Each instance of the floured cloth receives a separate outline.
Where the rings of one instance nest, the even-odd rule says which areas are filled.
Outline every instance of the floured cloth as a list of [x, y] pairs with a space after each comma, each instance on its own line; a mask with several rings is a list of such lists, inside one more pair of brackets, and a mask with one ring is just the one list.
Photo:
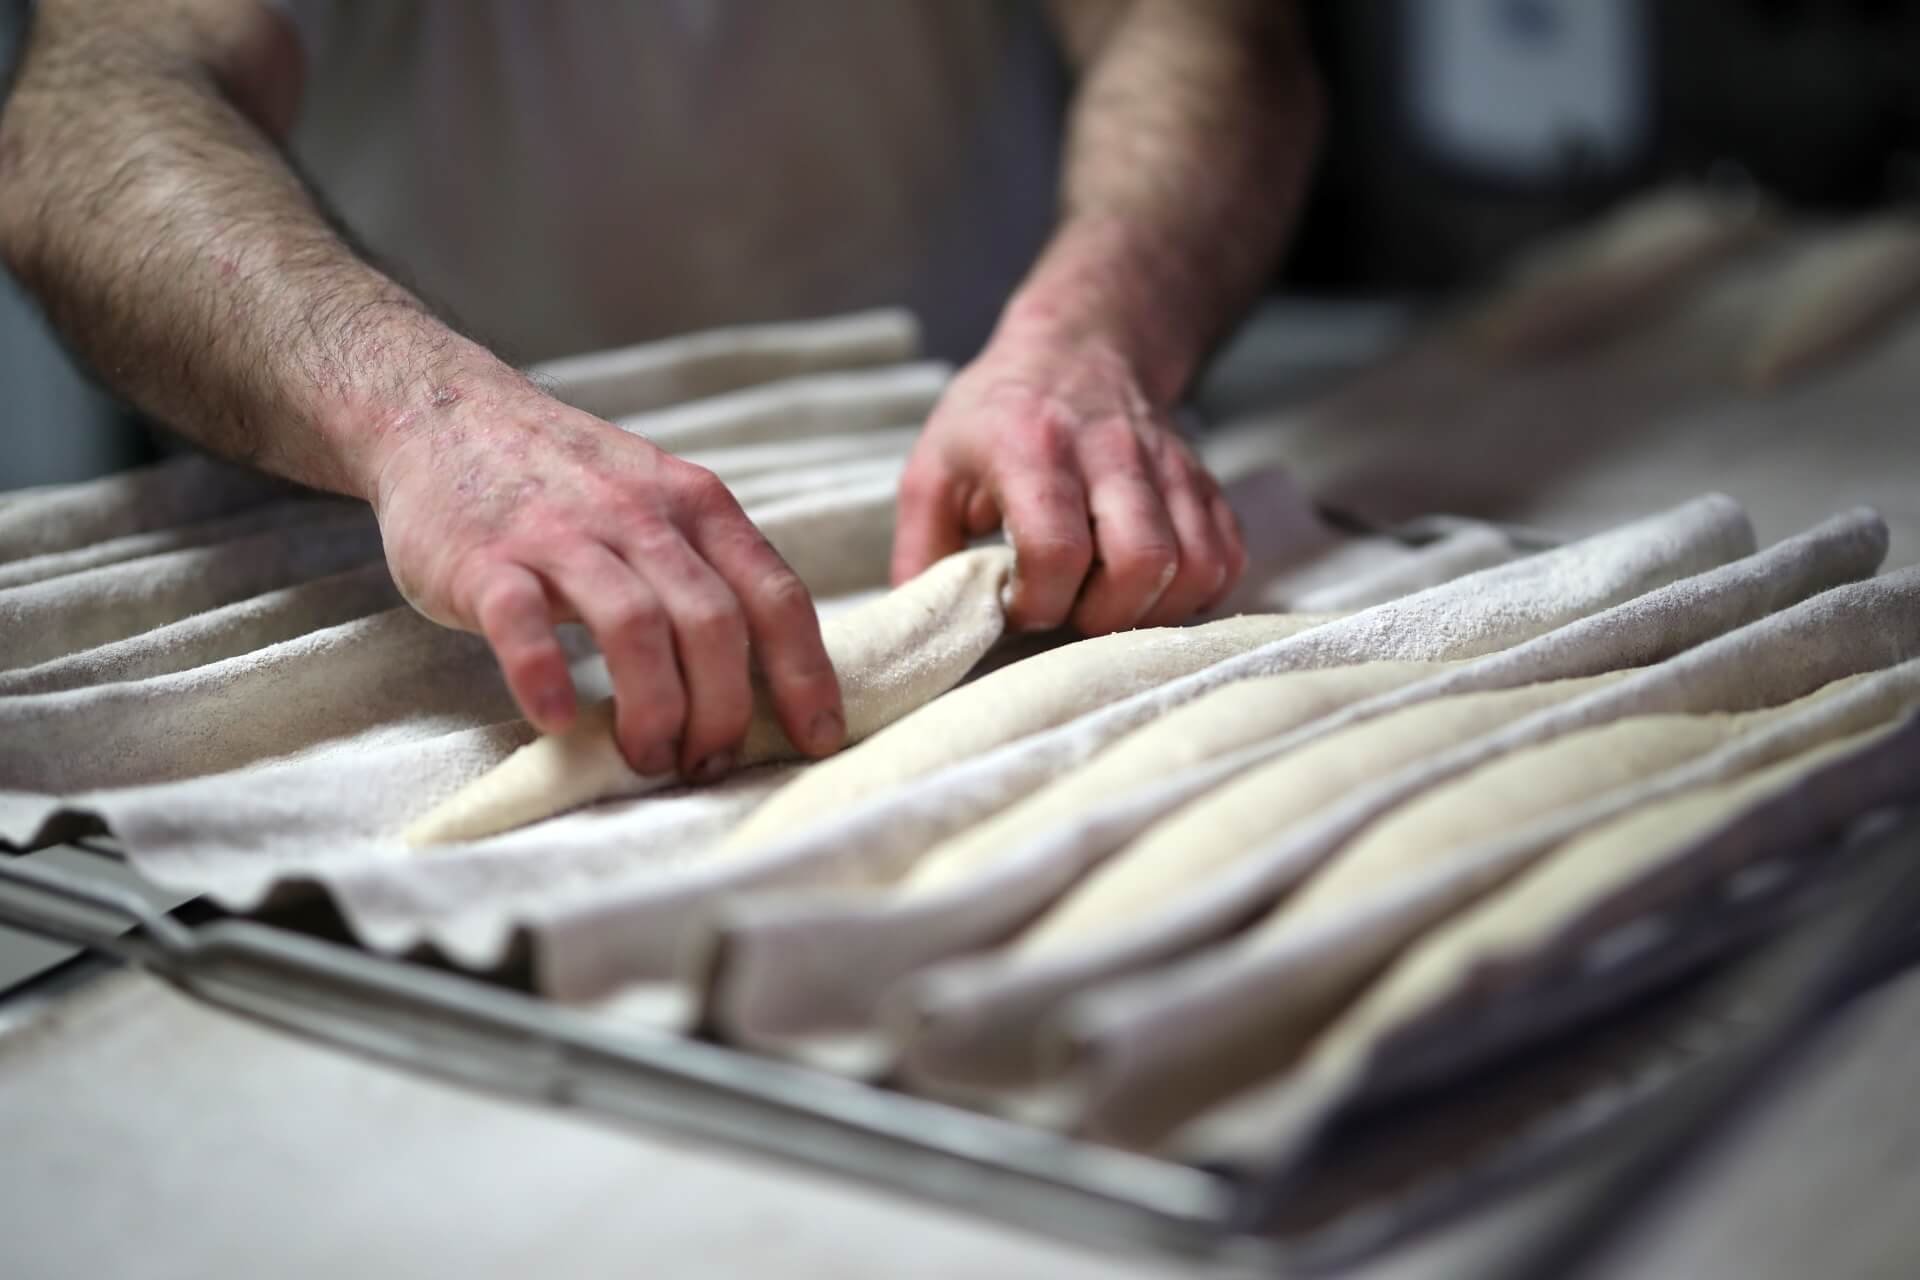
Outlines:
[[[398, 842], [406, 822], [530, 738], [479, 638], [433, 626], [402, 605], [381, 563], [377, 530], [363, 506], [303, 492], [206, 459], [190, 458], [88, 484], [0, 495], [0, 840], [27, 847], [105, 823], [150, 878], [246, 910], [276, 891], [321, 886], [366, 943], [389, 950], [429, 943], [473, 967], [494, 964], [517, 929], [526, 931], [544, 958], [566, 937], [564, 971], [542, 961], [542, 981], [579, 974], [573, 993], [612, 989], [634, 974], [634, 957], [597, 909], [677, 873], [794, 767], [749, 771], [719, 786], [597, 807], [488, 841], [423, 856]], [[911, 318], [882, 312], [813, 323], [732, 330], [562, 361], [542, 370], [563, 394], [714, 468], [830, 611], [884, 587], [897, 471], [946, 371], [918, 363]], [[1466, 524], [1417, 549], [1390, 537], [1351, 537], [1322, 524], [1253, 435], [1229, 436], [1222, 477], [1247, 529], [1254, 567], [1238, 608], [1289, 609], [1318, 597], [1350, 612], [1525, 553], [1493, 527]], [[1739, 553], [1749, 535], [1739, 514], [1719, 508], [1705, 524], [1627, 571], [1635, 584]], [[586, 698], [608, 693], [606, 670], [583, 633], [567, 629], [574, 674]]]
[[883, 887], [899, 880], [933, 844], [1020, 798], [1128, 731], [1233, 680], [1374, 660], [1468, 658], [1497, 650], [1752, 550], [1752, 534], [1744, 515], [1725, 499], [1708, 497], [1567, 547], [1451, 581], [1325, 623], [1096, 709], [1074, 720], [1012, 742], [898, 790], [875, 795], [839, 815], [803, 826], [743, 857], [711, 860], [678, 877], [605, 885], [592, 901], [570, 904], [573, 921], [591, 925], [554, 938], [547, 957], [556, 990], [588, 991], [604, 980], [568, 948], [597, 933], [596, 953], [621, 955], [621, 973], [692, 978], [706, 969], [707, 933], [728, 899], [750, 888]]
[[[0, 497], [0, 840], [24, 847], [104, 824], [148, 877], [245, 911], [280, 893], [319, 889], [366, 944], [393, 952], [428, 945], [467, 967], [490, 968], [524, 940], [541, 990], [565, 1000], [620, 1000], [641, 983], [673, 983], [688, 1009], [735, 1041], [803, 1055], [850, 1031], [874, 1041], [865, 1065], [912, 1087], [1014, 1107], [1034, 1083], [1054, 1092], [1054, 1119], [1113, 1142], [1213, 1148], [1178, 1129], [1292, 1085], [1288, 1072], [1393, 959], [1565, 844], [1643, 805], [1729, 785], [1909, 711], [1920, 652], [1920, 568], [1880, 572], [1896, 531], [1871, 509], [1844, 510], [1763, 548], [1742, 505], [1707, 492], [1551, 547], [1475, 520], [1426, 518], [1417, 539], [1334, 529], [1279, 469], [1289, 438], [1252, 413], [1202, 443], [1247, 531], [1251, 571], [1224, 611], [1301, 615], [1243, 647], [1089, 699], [983, 747], [732, 847], [728, 834], [810, 765], [768, 765], [720, 783], [597, 805], [494, 837], [422, 851], [402, 842], [407, 824], [531, 740], [480, 640], [427, 623], [398, 600], [368, 511], [193, 458], [106, 481]], [[918, 362], [911, 321], [889, 313], [699, 335], [561, 362], [543, 371], [563, 394], [714, 469], [832, 614], [884, 591], [899, 468], [948, 371]], [[1324, 803], [1230, 849], [1225, 862], [1161, 893], [1150, 910], [1064, 948], [1032, 953], [1022, 933], [1098, 868], [1265, 770], [1309, 764], [1398, 716], [1564, 680], [1574, 693], [1465, 730], [1375, 776], [1331, 774]], [[1319, 901], [1372, 831], [1460, 787], [1633, 717], [1757, 713], [1833, 688], [1697, 752], [1669, 744], [1643, 777], [1604, 759], [1491, 836], [1476, 828], [1293, 930], [1290, 904]], [[1815, 838], [1861, 806], [1905, 796], [1916, 738], [1901, 731], [1797, 782], [1773, 831]], [[1150, 738], [1183, 708], [1229, 704], [1237, 682], [1281, 677], [1325, 682], [1310, 714], [1195, 749]], [[1010, 807], [1123, 749], [1137, 762], [1064, 804]], [[564, 637], [584, 697], [608, 693], [606, 668], [582, 631]], [[1019, 638], [980, 671], [1038, 652], [1071, 675], [1070, 637]], [[1707, 877], [1727, 851], [1710, 838], [1670, 851], [1677, 871]], [[936, 881], [915, 871], [941, 848], [973, 851]], [[1258, 1113], [1277, 1144], [1313, 1126]], [[1401, 666], [1377, 687], [1354, 673], [1375, 662]], [[992, 827], [1002, 811], [1041, 817]]]

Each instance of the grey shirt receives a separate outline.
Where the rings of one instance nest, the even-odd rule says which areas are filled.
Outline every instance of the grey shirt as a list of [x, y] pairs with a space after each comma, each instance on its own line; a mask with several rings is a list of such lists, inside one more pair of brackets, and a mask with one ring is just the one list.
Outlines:
[[476, 335], [519, 361], [608, 346], [690, 329], [903, 302], [921, 313], [936, 353], [968, 355], [1045, 237], [1054, 209], [1062, 82], [1038, 5], [1007, 0], [545, 0], [282, 0], [301, 32], [310, 74], [292, 150], [305, 172], [370, 249]]

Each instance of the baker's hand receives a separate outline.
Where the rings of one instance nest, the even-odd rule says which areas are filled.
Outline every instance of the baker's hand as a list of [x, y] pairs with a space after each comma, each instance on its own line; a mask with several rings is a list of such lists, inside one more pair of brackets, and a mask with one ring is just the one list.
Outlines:
[[1038, 630], [1070, 621], [1087, 635], [1182, 621], [1221, 598], [1244, 569], [1245, 556], [1238, 524], [1214, 481], [1162, 413], [1152, 407], [1123, 358], [1095, 343], [1031, 345], [1000, 339], [955, 378], [918, 440], [902, 481], [892, 571], [896, 583], [1003, 523], [1018, 556], [1010, 613], [1015, 625]]
[[518, 384], [488, 393], [474, 391], [426, 426], [412, 430], [379, 461], [374, 503], [393, 577], [413, 605], [435, 621], [484, 634], [520, 707], [543, 732], [563, 731], [577, 714], [576, 698], [555, 624], [575, 619], [588, 626], [606, 659], [615, 691], [617, 740], [630, 763], [643, 774], [683, 773], [700, 781], [718, 777], [734, 765], [754, 705], [749, 653], [765, 676], [781, 724], [792, 742], [814, 756], [837, 749], [845, 731], [840, 695], [807, 590], [715, 476], [607, 423]]

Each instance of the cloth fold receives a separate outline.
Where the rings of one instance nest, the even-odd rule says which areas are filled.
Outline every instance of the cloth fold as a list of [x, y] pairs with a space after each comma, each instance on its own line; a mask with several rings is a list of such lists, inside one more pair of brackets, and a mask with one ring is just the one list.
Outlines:
[[[425, 859], [392, 839], [423, 802], [476, 776], [530, 739], [482, 643], [429, 625], [406, 610], [380, 559], [379, 533], [369, 510], [202, 457], [185, 457], [104, 481], [0, 495], [0, 843], [20, 848], [106, 825], [146, 876], [241, 911], [282, 893], [325, 892], [361, 941], [387, 951], [432, 946], [460, 964], [489, 968], [517, 944], [545, 957], [554, 943], [604, 991], [633, 977], [623, 939], [583, 929], [581, 908], [696, 872], [724, 832], [797, 770], [791, 765], [749, 771], [722, 784], [599, 806]], [[897, 312], [702, 334], [535, 368], [581, 405], [715, 470], [812, 589], [825, 617], [885, 587], [898, 470], [947, 375], [943, 366], [915, 363], [912, 319]], [[1259, 564], [1253, 584], [1336, 583], [1377, 599], [1453, 577], [1461, 564], [1522, 554], [1496, 530], [1462, 525], [1471, 547], [1412, 547], [1391, 536], [1350, 536], [1327, 528], [1279, 470], [1285, 441], [1229, 432], [1219, 471]], [[569, 626], [562, 632], [583, 697], [607, 694], [606, 670], [583, 633]]]
[[[1885, 529], [1871, 513], [1857, 511], [1757, 555], [1643, 595], [1535, 639], [1370, 698], [1212, 762], [1202, 762], [1102, 805], [1063, 815], [1020, 836], [1008, 830], [998, 866], [945, 891], [908, 898], [867, 893], [837, 898], [814, 891], [741, 899], [719, 915], [718, 959], [702, 957], [714, 1019], [738, 1037], [756, 1042], [870, 1025], [888, 1003], [911, 1006], [914, 997], [894, 989], [914, 972], [1008, 938], [1092, 865], [1161, 817], [1250, 767], [1343, 726], [1448, 694], [1592, 674], [1659, 659], [1834, 585], [1869, 575], [1885, 553]], [[1053, 1001], [1091, 980], [1162, 958], [1243, 918], [1281, 885], [1247, 864], [1171, 898], [1159, 913], [1108, 939], [1035, 960], [988, 959], [984, 967], [1007, 976], [1014, 1015], [998, 1036], [984, 1031], [980, 1005], [967, 1017], [928, 1020], [908, 1007], [889, 1021], [918, 1029], [909, 1046], [908, 1070], [925, 1072], [944, 1058], [947, 1075], [968, 1073], [967, 1058], [981, 1056], [975, 1072], [1029, 1074], [1035, 1062], [1032, 1019]], [[1160, 722], [1151, 719], [1139, 734], [1153, 734]]]
[[[1883, 687], [1865, 681], [1855, 691], [1816, 703], [1778, 725], [1745, 736], [1702, 757], [1464, 852], [1444, 868], [1384, 885], [1378, 895], [1280, 945], [1264, 945], [1253, 935], [1079, 997], [1058, 1015], [1086, 1078], [1086, 1124], [1095, 1132], [1130, 1143], [1153, 1140], [1200, 1105], [1286, 1063], [1332, 1010], [1418, 927], [1431, 923], [1557, 841], [1620, 810], [1692, 786], [1721, 781], [1864, 726], [1851, 719]], [[1569, 703], [1484, 735], [1342, 798], [1258, 855], [1309, 867], [1321, 864], [1355, 836], [1402, 803], [1508, 754], [1629, 715], [1744, 711], [1799, 698], [1834, 680], [1869, 671], [1888, 682], [1910, 679], [1914, 670], [1899, 667], [1920, 653], [1920, 568], [1831, 590]]]
[[[1039, 1030], [1068, 996], [1088, 987], [1169, 959], [1242, 923], [1296, 880], [1307, 852], [1279, 846], [1269, 858], [1255, 851], [1164, 902], [1156, 913], [1117, 932], [1038, 954], [991, 953], [932, 967], [894, 993], [895, 1021], [910, 1035], [902, 1069], [931, 1088], [1003, 1086], [1030, 1081], [1042, 1070], [1045, 1039]], [[1659, 662], [1835, 586], [1870, 576], [1887, 550], [1886, 528], [1872, 512], [1842, 515], [1752, 556], [1672, 584], [1522, 644], [1365, 703], [1250, 753], [1246, 762], [1221, 762], [1221, 778], [1285, 757], [1288, 752], [1344, 728], [1442, 697], [1565, 679]], [[1023, 874], [1010, 870], [992, 889], [1002, 902], [1016, 897], [1020, 884], [1042, 879], [1049, 862], [1037, 850]]]
[[611, 420], [808, 374], [874, 367], [913, 359], [920, 350], [920, 330], [914, 315], [902, 309], [882, 309], [815, 321], [743, 326], [700, 332], [634, 346], [545, 361], [531, 371], [536, 378], [551, 385], [559, 397], [578, 408]]
[[747, 857], [707, 866], [687, 877], [641, 884], [630, 894], [604, 890], [542, 956], [554, 989], [589, 993], [602, 978], [571, 961], [570, 941], [596, 938], [595, 952], [620, 954], [619, 970], [654, 977], [705, 973], [710, 957], [705, 931], [715, 909], [743, 891], [780, 885], [851, 887], [885, 885], [899, 878], [932, 843], [1005, 806], [1136, 726], [1219, 685], [1250, 676], [1376, 659], [1464, 658], [1492, 652], [1609, 605], [1752, 551], [1752, 531], [1743, 513], [1725, 498], [1708, 497], [1583, 542], [1497, 567], [1317, 627], [1140, 693], [922, 780], [912, 788], [876, 796], [832, 823], [818, 824]]
[[1920, 715], [1908, 714], [1896, 723], [1841, 737], [1735, 781], [1689, 789], [1602, 823], [1553, 849], [1530, 869], [1410, 947], [1317, 1041], [1299, 1066], [1190, 1120], [1169, 1141], [1184, 1158], [1272, 1167], [1300, 1153], [1343, 1103], [1380, 1080], [1429, 1086], [1593, 1011], [1595, 998], [1615, 1005], [1666, 975], [1666, 968], [1646, 966], [1596, 988], [1593, 997], [1568, 999], [1568, 974], [1598, 974], [1635, 964], [1652, 948], [1679, 949], [1673, 934], [1688, 931], [1687, 958], [1696, 961], [1695, 938], [1715, 931], [1693, 915], [1728, 913], [1791, 878], [1788, 861], [1822, 857], [1821, 844], [1855, 817], [1920, 794]]

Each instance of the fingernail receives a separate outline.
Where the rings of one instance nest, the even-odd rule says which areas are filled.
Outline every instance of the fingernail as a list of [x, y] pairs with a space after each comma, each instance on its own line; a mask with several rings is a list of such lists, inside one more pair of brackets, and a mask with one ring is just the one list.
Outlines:
[[732, 771], [737, 760], [732, 751], [720, 751], [709, 756], [696, 767], [693, 777], [695, 781], [703, 784], [715, 782]]
[[834, 749], [840, 745], [845, 731], [844, 718], [839, 711], [829, 709], [817, 713], [809, 725], [808, 733], [810, 742], [815, 751], [826, 751]]
[[679, 752], [679, 747], [676, 741], [656, 745], [645, 755], [641, 763], [640, 772], [643, 776], [660, 776], [672, 774], [675, 770], [675, 765]]

